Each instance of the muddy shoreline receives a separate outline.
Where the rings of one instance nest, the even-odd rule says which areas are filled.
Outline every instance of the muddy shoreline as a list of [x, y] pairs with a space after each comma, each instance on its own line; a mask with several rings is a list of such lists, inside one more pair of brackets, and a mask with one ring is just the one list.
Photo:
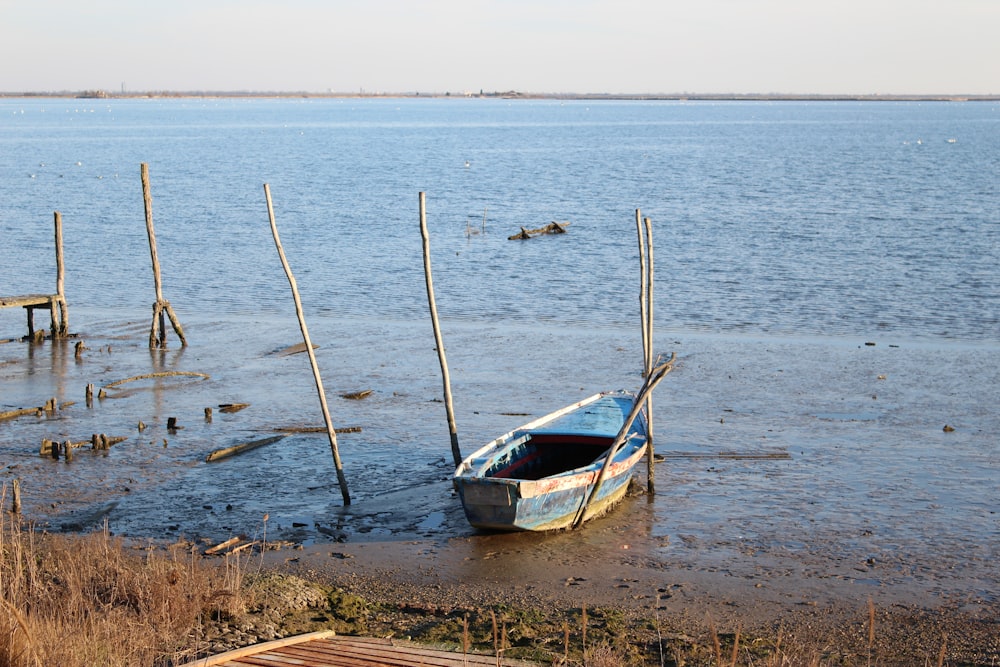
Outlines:
[[[424, 540], [317, 545], [296, 553], [271, 552], [266, 560], [268, 567], [348, 591], [382, 607], [370, 628], [404, 637], [471, 616], [481, 622], [492, 611], [514, 619], [527, 614], [537, 617], [538, 634], [525, 632], [523, 647], [547, 646], [555, 658], [562, 633], [571, 627], [577, 642], [582, 612], [590, 615], [592, 641], [604, 641], [643, 664], [660, 664], [659, 651], [684, 658], [688, 664], [711, 664], [714, 637], [723, 637], [730, 647], [737, 631], [746, 645], [785, 656], [786, 664], [805, 664], [820, 658], [827, 664], [864, 664], [874, 656], [881, 665], [933, 664], [943, 654], [950, 664], [994, 664], [1000, 656], [1000, 603], [973, 596], [933, 596], [920, 587], [878, 586], [864, 582], [861, 573], [812, 572], [788, 563], [754, 563], [752, 575], [734, 568], [661, 562], [632, 556], [628, 536], [610, 521], [592, 527], [582, 546], [578, 535], [483, 535], [440, 541]], [[645, 502], [640, 496], [625, 502]], [[619, 619], [612, 628], [608, 619]]]
[[[680, 361], [654, 399], [658, 463], [655, 497], [633, 492], [613, 513], [569, 534], [482, 535], [469, 528], [449, 482], [452, 473], [435, 357], [424, 324], [374, 320], [317, 321], [312, 328], [336, 426], [359, 426], [339, 439], [354, 502], [343, 507], [323, 435], [305, 432], [218, 463], [204, 462], [212, 450], [270, 436], [282, 427], [321, 424], [305, 356], [280, 354], [296, 341], [286, 327], [194, 319], [184, 324], [192, 347], [152, 352], [146, 348], [147, 322], [96, 322], [68, 342], [0, 344], [3, 409], [29, 407], [56, 397], [60, 410], [0, 423], [3, 484], [21, 480], [25, 517], [40, 530], [82, 533], [104, 527], [135, 542], [189, 541], [201, 550], [237, 535], [269, 544], [264, 560], [268, 566], [341, 587], [399, 610], [386, 628], [475, 609], [531, 607], [557, 619], [584, 607], [614, 609], [634, 620], [633, 634], [649, 638], [651, 616], [672, 633], [704, 644], [711, 624], [730, 634], [738, 627], [767, 639], [798, 637], [804, 651], [865, 653], [869, 600], [877, 610], [880, 664], [935, 661], [946, 634], [949, 660], [985, 665], [1000, 659], [997, 552], [1000, 451], [995, 436], [1000, 430], [1000, 350], [997, 346], [923, 341], [765, 338], [669, 334]], [[538, 326], [502, 328], [451, 322], [446, 327], [464, 448], [597, 390], [638, 385], [634, 356], [617, 328], [588, 330]], [[38, 456], [40, 440], [82, 440], [94, 432], [128, 438], [104, 453], [81, 448], [72, 462]], [[207, 379], [178, 376], [128, 383], [87, 407], [83, 388], [163, 370], [204, 373]], [[204, 408], [246, 402], [245, 410], [204, 417]], [[589, 360], [584, 374], [578, 359], [553, 349], [577, 351]], [[339, 398], [362, 389], [373, 392], [361, 401]], [[518, 350], [516, 355], [482, 355], [484, 349]], [[80, 339], [87, 349], [76, 358], [73, 345]]]

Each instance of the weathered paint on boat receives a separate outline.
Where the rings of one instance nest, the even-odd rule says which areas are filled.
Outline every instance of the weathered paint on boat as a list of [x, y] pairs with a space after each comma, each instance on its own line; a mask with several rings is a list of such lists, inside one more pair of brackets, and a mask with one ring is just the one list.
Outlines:
[[[606, 452], [623, 426], [637, 397], [629, 391], [599, 393], [522, 426], [487, 444], [465, 459], [456, 471], [453, 480], [469, 522], [476, 527], [486, 529], [540, 531], [567, 528], [575, 523], [582, 508], [587, 505], [582, 521], [604, 514], [625, 495], [634, 467], [644, 456], [647, 435], [645, 415], [640, 413], [631, 426], [626, 441], [615, 455], [596, 496], [587, 503], [587, 498], [597, 480], [606, 457]], [[531, 454], [525, 454], [526, 446], [557, 442], [571, 455], [570, 447], [589, 448], [595, 452], [589, 461], [571, 469], [539, 478], [507, 477], [504, 465], [509, 462], [511, 469], [519, 470], [530, 465]]]

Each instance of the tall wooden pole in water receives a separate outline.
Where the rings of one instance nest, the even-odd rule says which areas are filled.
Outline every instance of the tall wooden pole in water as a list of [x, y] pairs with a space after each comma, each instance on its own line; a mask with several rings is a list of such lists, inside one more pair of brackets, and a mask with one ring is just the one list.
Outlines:
[[640, 291], [639, 295], [640, 315], [643, 355], [643, 369], [644, 375], [648, 373], [649, 369], [650, 344], [647, 326], [648, 321], [647, 312], [647, 283], [648, 277], [646, 265], [646, 243], [644, 229], [642, 222], [640, 209], [636, 209], [635, 216], [639, 248], [640, 278]]
[[[650, 218], [644, 217], [644, 225], [646, 234], [648, 254], [647, 269], [647, 280], [646, 337], [648, 341], [648, 346], [646, 356], [646, 367], [647, 375], [653, 372], [653, 356], [654, 290], [654, 251], [652, 230]], [[647, 428], [647, 489], [650, 494], [655, 494], [654, 465], [654, 441], [652, 411], [652, 393], [648, 393], [646, 400]]]
[[433, 287], [430, 256], [429, 239], [426, 222], [425, 192], [419, 192], [419, 211], [420, 223], [423, 245], [423, 254], [426, 286], [434, 334], [442, 373], [444, 394], [454, 462], [457, 467], [462, 460], [458, 439], [451, 392], [450, 379], [442, 336], [440, 330]]
[[[64, 279], [63, 236], [61, 215], [57, 210], [54, 214], [56, 265], [56, 303], [51, 304], [51, 320], [53, 337], [68, 335], [68, 310], [65, 299], [64, 290]], [[58, 315], [55, 311], [58, 306]]]
[[152, 203], [148, 164], [141, 162], [141, 176], [143, 192], [146, 225], [152, 261], [156, 296], [156, 301], [153, 306], [153, 321], [150, 333], [149, 344], [151, 348], [166, 348], [166, 333], [164, 319], [164, 312], [168, 316], [175, 332], [178, 336], [183, 346], [187, 345], [183, 330], [173, 311], [169, 302], [163, 299], [160, 269], [158, 258], [152, 214]]
[[329, 412], [324, 389], [314, 351], [308, 331], [296, 282], [283, 250], [276, 225], [271, 196], [268, 183], [263, 185], [271, 230], [278, 254], [291, 287], [297, 315], [304, 342], [310, 361], [326, 426], [339, 483], [345, 507], [351, 504], [350, 497], [340, 458], [336, 434]]
[[[643, 220], [640, 209], [636, 209], [635, 216], [639, 246], [640, 268], [640, 313], [644, 359], [643, 360], [644, 373], [648, 378], [653, 366], [653, 273], [654, 265], [651, 221], [648, 217]], [[650, 494], [655, 493], [654, 468], [654, 450], [651, 393], [646, 400], [647, 430], [647, 489]]]

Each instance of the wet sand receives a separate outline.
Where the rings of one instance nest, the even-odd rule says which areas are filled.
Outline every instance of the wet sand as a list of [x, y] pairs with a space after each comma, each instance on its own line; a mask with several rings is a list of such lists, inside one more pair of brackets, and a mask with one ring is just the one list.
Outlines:
[[[106, 525], [117, 534], [140, 540], [192, 540], [205, 546], [239, 534], [284, 547], [267, 555], [274, 565], [352, 586], [384, 599], [419, 597], [431, 604], [473, 606], [515, 601], [546, 607], [615, 606], [668, 619], [677, 627], [704, 630], [706, 620], [767, 632], [788, 624], [824, 627], [820, 637], [864, 627], [869, 599], [905, 627], [920, 618], [930, 645], [947, 629], [957, 651], [962, 641], [998, 656], [997, 631], [1000, 470], [1000, 347], [934, 341], [815, 339], [663, 333], [661, 347], [678, 353], [679, 363], [654, 398], [658, 463], [655, 497], [633, 494], [613, 513], [574, 532], [539, 535], [479, 535], [467, 525], [449, 480], [452, 469], [436, 358], [427, 323], [319, 320], [311, 325], [336, 425], [362, 428], [338, 439], [354, 502], [343, 508], [324, 435], [295, 433], [274, 444], [214, 465], [203, 462], [208, 451], [271, 435], [278, 427], [322, 425], [306, 356], [280, 354], [297, 340], [294, 328], [268, 321], [241, 324], [198, 319], [184, 323], [191, 347], [151, 353], [146, 347], [147, 322], [94, 321], [67, 343], [0, 344], [1, 409], [76, 401], [53, 414], [0, 423], [3, 482], [21, 479], [25, 516], [45, 530], [86, 531]], [[445, 324], [463, 450], [596, 390], [638, 386], [633, 342], [621, 330], [534, 326], [497, 328], [462, 322]], [[89, 438], [91, 432], [129, 437], [105, 454], [81, 449], [71, 463], [37, 456], [39, 441]], [[84, 387], [170, 369], [206, 373], [211, 378], [175, 377], [128, 383], [87, 408]], [[235, 414], [219, 413], [217, 405], [243, 402], [251, 406]], [[342, 392], [373, 389], [363, 402], [340, 399]], [[72, 346], [80, 339], [88, 349], [76, 360]], [[182, 428], [170, 433], [164, 424], [172, 415]], [[209, 422], [202, 411], [217, 408]]]

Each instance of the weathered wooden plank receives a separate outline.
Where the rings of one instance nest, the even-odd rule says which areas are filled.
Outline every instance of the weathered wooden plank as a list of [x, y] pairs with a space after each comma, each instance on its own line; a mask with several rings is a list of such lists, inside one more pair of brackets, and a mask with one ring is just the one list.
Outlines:
[[[304, 667], [460, 667], [468, 666], [495, 667], [498, 663], [496, 656], [440, 650], [411, 643], [378, 638], [335, 636], [331, 631], [289, 638], [232, 651], [186, 664], [180, 667], [281, 667], [293, 665]], [[510, 667], [534, 665], [528, 661], [501, 659], [500, 664]]]
[[209, 453], [206, 458], [206, 462], [212, 462], [217, 461], [279, 441], [286, 436], [280, 435], [244, 443], [229, 447], [215, 450]]
[[0, 308], [24, 306], [39, 306], [44, 308], [51, 307], [53, 297], [51, 295], [37, 294], [4, 297], [0, 297]]
[[214, 667], [224, 665], [228, 663], [239, 664], [234, 661], [242, 657], [261, 653], [289, 645], [307, 642], [332, 636], [335, 634], [332, 630], [328, 630], [294, 636], [233, 650], [213, 656], [189, 662], [178, 667]]

